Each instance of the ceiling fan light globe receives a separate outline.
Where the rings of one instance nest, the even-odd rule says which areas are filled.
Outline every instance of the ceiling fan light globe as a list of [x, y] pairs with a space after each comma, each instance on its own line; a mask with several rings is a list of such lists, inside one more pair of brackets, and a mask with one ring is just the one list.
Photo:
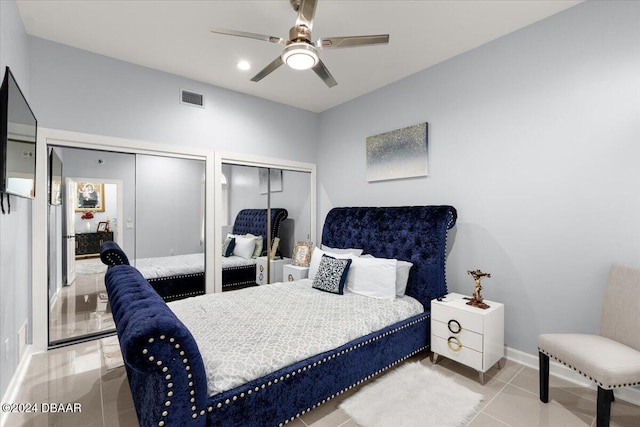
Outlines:
[[288, 65], [290, 68], [298, 70], [304, 70], [312, 68], [319, 63], [319, 58], [314, 46], [304, 43], [293, 43], [285, 48], [281, 56], [284, 63]]

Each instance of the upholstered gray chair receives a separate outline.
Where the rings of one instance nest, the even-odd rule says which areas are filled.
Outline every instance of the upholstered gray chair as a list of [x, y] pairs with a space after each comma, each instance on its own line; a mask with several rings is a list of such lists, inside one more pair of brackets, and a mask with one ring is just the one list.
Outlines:
[[540, 400], [546, 404], [549, 399], [549, 356], [566, 365], [597, 383], [597, 427], [609, 426], [611, 403], [614, 399], [614, 388], [633, 386], [640, 384], [640, 268], [636, 268], [615, 264], [611, 267], [604, 297], [600, 327], [596, 335], [578, 334], [544, 334], [539, 336]]

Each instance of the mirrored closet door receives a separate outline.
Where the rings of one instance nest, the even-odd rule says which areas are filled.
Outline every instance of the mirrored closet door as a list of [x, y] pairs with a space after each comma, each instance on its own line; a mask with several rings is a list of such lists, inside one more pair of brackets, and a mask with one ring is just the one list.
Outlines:
[[[262, 285], [287, 280], [283, 273], [283, 266], [291, 262], [292, 253], [296, 242], [302, 241], [309, 242], [313, 234], [312, 172], [287, 169], [270, 165], [260, 166], [235, 163], [222, 163], [221, 168], [221, 229], [219, 234], [222, 246], [221, 259], [218, 265], [221, 272], [223, 291], [237, 290], [245, 287]], [[245, 250], [248, 245], [253, 251]], [[251, 239], [256, 241], [249, 245]]]
[[195, 288], [204, 294], [204, 184], [205, 160], [200, 160], [106, 151], [62, 146], [49, 146], [49, 166], [50, 178], [48, 255], [49, 347], [112, 334], [115, 330], [104, 282], [105, 265], [101, 263], [99, 256], [100, 245], [106, 241], [115, 241], [125, 252], [133, 265], [147, 265], [147, 274], [156, 274], [157, 287], [167, 286], [163, 280], [173, 273], [158, 268], [170, 264], [166, 259], [174, 260], [184, 255], [196, 260], [199, 282], [195, 280]]

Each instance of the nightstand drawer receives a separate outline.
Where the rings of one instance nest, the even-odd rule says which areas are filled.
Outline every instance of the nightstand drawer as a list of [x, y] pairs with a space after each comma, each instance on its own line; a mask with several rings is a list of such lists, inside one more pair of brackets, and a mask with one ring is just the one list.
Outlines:
[[[462, 310], [454, 305], [450, 306], [443, 304], [432, 304], [431, 311], [432, 319], [447, 324], [450, 320], [454, 320], [458, 322], [463, 330], [470, 330], [482, 334], [484, 331], [484, 327], [483, 314], [469, 311]], [[453, 301], [459, 305], [463, 303], [464, 299], [459, 301]]]
[[446, 341], [449, 337], [455, 337], [462, 343], [463, 347], [471, 348], [481, 353], [483, 352], [483, 337], [481, 334], [463, 328], [457, 333], [451, 332], [457, 330], [457, 325], [452, 320], [451, 329], [450, 331], [448, 324], [438, 321], [434, 321], [431, 325], [433, 335], [443, 339]]
[[293, 281], [302, 279], [306, 279], [308, 276], [309, 267], [296, 266], [292, 264], [288, 264], [283, 266], [283, 281]]
[[451, 338], [451, 345], [450, 347], [448, 340], [443, 338], [432, 336], [431, 343], [431, 350], [436, 353], [480, 371], [483, 371], [483, 354], [468, 347], [458, 345], [458, 342]]

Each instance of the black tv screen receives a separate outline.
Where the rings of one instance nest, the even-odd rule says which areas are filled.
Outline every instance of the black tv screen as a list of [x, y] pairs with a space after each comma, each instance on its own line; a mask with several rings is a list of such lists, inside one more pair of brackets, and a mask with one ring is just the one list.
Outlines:
[[36, 146], [37, 128], [37, 121], [14, 77], [7, 66], [0, 91], [0, 192], [28, 198], [35, 198]]

